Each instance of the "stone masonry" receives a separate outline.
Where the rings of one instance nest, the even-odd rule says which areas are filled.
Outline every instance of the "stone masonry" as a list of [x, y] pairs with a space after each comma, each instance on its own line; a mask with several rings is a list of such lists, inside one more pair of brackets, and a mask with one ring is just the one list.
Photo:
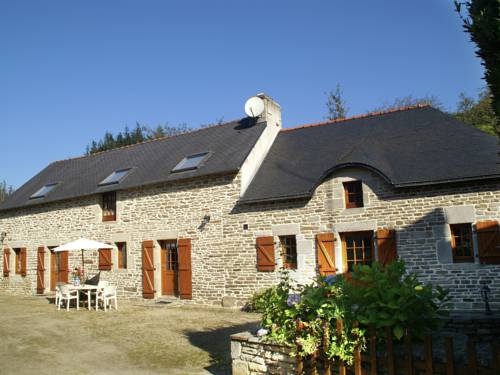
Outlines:
[[[238, 204], [241, 191], [241, 174], [201, 178], [121, 191], [117, 194], [117, 221], [102, 222], [98, 195], [0, 213], [0, 229], [8, 234], [2, 246], [10, 248], [27, 247], [27, 277], [11, 274], [7, 277], [0, 276], [0, 290], [7, 293], [36, 294], [36, 277], [37, 247], [57, 246], [83, 236], [99, 241], [128, 242], [128, 268], [124, 270], [101, 271], [101, 278], [117, 285], [121, 297], [142, 297], [142, 257], [141, 248], [143, 240], [154, 240], [155, 288], [159, 297], [161, 289], [159, 240], [191, 238], [192, 244], [193, 302], [207, 304], [220, 304], [223, 298], [240, 306], [257, 291], [279, 281], [279, 272], [257, 272], [255, 238], [270, 235], [275, 237], [277, 264], [281, 264], [278, 246], [278, 235], [296, 235], [299, 267], [291, 275], [298, 282], [310, 282], [316, 276], [316, 252], [314, 238], [317, 233], [333, 232], [336, 238], [335, 258], [337, 267], [342, 273], [342, 252], [338, 234], [344, 232], [388, 228], [396, 230], [398, 256], [405, 261], [410, 271], [415, 271], [423, 282], [434, 282], [450, 289], [456, 309], [483, 309], [479, 291], [481, 284], [488, 284], [491, 290], [491, 306], [500, 309], [500, 265], [479, 265], [477, 258], [475, 263], [452, 263], [449, 224], [462, 222], [472, 224], [482, 220], [500, 220], [500, 181], [475, 182], [395, 189], [379, 175], [366, 169], [344, 169], [334, 173], [319, 185], [311, 199], [247, 205]], [[342, 181], [359, 179], [363, 182], [364, 208], [344, 209]], [[85, 266], [88, 276], [97, 274], [97, 252], [87, 252]], [[70, 255], [70, 268], [82, 263], [80, 252]], [[45, 287], [49, 285], [49, 254], [46, 250]], [[204, 226], [200, 225], [207, 214], [211, 220]]]

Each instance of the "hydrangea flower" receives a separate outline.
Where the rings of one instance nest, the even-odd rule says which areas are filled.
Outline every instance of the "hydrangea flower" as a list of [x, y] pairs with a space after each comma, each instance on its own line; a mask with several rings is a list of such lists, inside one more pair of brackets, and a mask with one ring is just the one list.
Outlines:
[[300, 294], [294, 293], [295, 294], [290, 294], [287, 299], [287, 305], [291, 307], [292, 306], [296, 305], [296, 304], [300, 303], [301, 299], [301, 298]]
[[325, 276], [324, 282], [329, 285], [333, 285], [336, 281], [336, 275], [330, 275], [326, 277]]

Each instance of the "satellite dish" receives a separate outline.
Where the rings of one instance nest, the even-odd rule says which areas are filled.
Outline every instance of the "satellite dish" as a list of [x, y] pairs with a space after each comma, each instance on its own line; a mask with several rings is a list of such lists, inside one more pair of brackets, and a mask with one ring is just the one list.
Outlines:
[[256, 96], [255, 96], [248, 99], [245, 104], [245, 112], [249, 117], [253, 117], [254, 118], [260, 116], [263, 112], [265, 108], [264, 105], [264, 101], [260, 98]]

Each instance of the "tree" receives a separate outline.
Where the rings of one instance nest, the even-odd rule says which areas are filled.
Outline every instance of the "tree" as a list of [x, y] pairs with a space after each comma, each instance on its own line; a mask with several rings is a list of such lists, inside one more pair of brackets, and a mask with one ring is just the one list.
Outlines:
[[400, 108], [405, 107], [420, 105], [429, 105], [435, 108], [443, 110], [443, 105], [436, 96], [430, 95], [418, 98], [411, 95], [406, 96], [397, 98], [390, 102], [386, 101], [381, 105], [367, 112], [376, 112], [387, 111]]
[[0, 181], [0, 202], [2, 202], [10, 195], [14, 192], [14, 190], [12, 186], [7, 184], [5, 180], [4, 179], [1, 183]]
[[[463, 21], [463, 27], [470, 35], [471, 40], [477, 45], [476, 55], [480, 58], [485, 69], [485, 78], [491, 93], [491, 104], [496, 117], [496, 133], [500, 136], [499, 122], [500, 124], [500, 0], [473, 0], [463, 2], [455, 1], [456, 9]], [[462, 16], [462, 5], [466, 8], [468, 15]]]
[[192, 129], [185, 123], [182, 123], [176, 126], [171, 126], [167, 123], [164, 125], [158, 125], [153, 129], [145, 125], [141, 125], [138, 121], [135, 127], [132, 131], [126, 126], [122, 132], [119, 132], [115, 137], [111, 132], [106, 131], [102, 139], [98, 141], [92, 140], [90, 144], [87, 145], [85, 154], [89, 155], [104, 151], [139, 143], [142, 142], [180, 134], [188, 132]]
[[453, 115], [460, 121], [470, 124], [487, 133], [495, 135], [495, 131], [496, 119], [493, 111], [491, 95], [488, 89], [484, 89], [479, 95], [478, 100], [467, 96], [463, 93], [460, 94], [457, 106], [457, 110]]
[[346, 106], [346, 102], [343, 98], [343, 91], [340, 85], [341, 84], [337, 84], [336, 89], [326, 93], [327, 99], [326, 105], [328, 110], [328, 114], [326, 118], [329, 120], [333, 120], [345, 118], [348, 112], [348, 107]]

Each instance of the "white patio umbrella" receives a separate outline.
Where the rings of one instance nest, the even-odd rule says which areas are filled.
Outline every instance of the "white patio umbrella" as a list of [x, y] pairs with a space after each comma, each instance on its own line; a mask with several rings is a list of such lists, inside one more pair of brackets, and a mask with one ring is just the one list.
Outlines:
[[95, 241], [83, 238], [79, 239], [71, 242], [57, 247], [51, 250], [55, 252], [70, 251], [76, 251], [80, 250], [82, 257], [82, 267], [84, 272], [84, 251], [88, 250], [107, 249], [111, 249], [115, 247], [115, 246], [108, 244]]

